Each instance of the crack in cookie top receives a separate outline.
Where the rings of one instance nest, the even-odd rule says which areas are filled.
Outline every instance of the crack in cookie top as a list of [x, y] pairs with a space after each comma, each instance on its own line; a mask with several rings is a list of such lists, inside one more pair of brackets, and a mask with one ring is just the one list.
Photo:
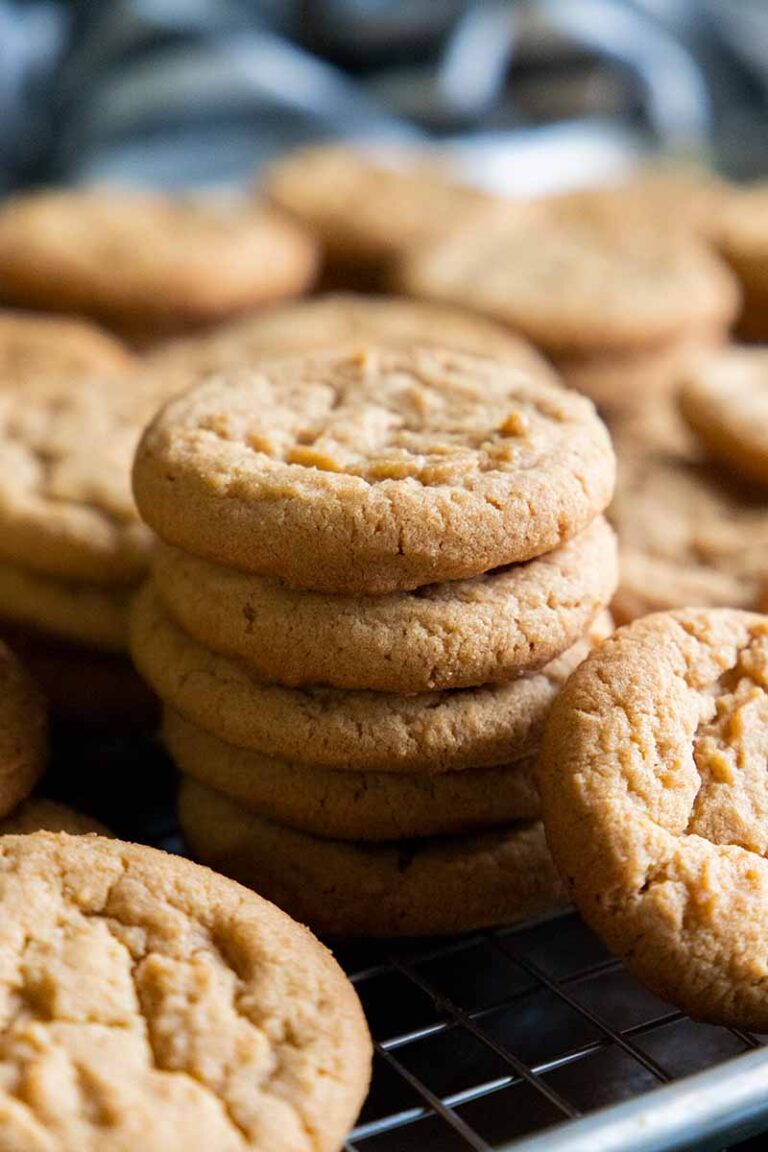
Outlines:
[[130, 1148], [172, 1152], [193, 1148], [230, 1152], [334, 1152], [344, 1140], [367, 1088], [370, 1048], [362, 1012], [352, 989], [328, 952], [306, 931], [260, 897], [203, 868], [149, 848], [100, 837], [40, 833], [0, 837], [1, 958], [0, 1007], [0, 1139], [4, 1147], [67, 1152], [116, 1152]]
[[690, 610], [647, 617], [620, 631], [578, 669], [552, 709], [539, 768], [543, 811], [550, 847], [579, 909], [643, 981], [693, 1015], [763, 1031], [768, 1024], [768, 859], [768, 799], [764, 783], [768, 753], [768, 617], [733, 610]]
[[611, 498], [615, 465], [607, 433], [589, 401], [529, 376], [505, 362], [420, 346], [408, 351], [375, 349], [313, 354], [211, 378], [168, 405], [144, 434], [134, 470], [134, 490], [141, 513], [164, 539], [201, 556], [319, 590], [380, 593], [470, 575], [546, 552], [584, 528]]

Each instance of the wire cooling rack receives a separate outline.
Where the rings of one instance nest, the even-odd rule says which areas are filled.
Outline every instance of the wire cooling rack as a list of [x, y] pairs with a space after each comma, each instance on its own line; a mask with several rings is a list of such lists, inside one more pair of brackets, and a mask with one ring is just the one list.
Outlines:
[[[640, 986], [572, 912], [535, 923], [450, 939], [340, 944], [333, 949], [355, 985], [367, 1015], [375, 1047], [373, 1086], [345, 1152], [487, 1152], [514, 1148], [518, 1152], [660, 1152], [678, 1148], [721, 1149], [768, 1126], [768, 1037], [693, 1022]], [[58, 735], [48, 791], [96, 815], [121, 836], [181, 851], [173, 805], [175, 782], [172, 768], [153, 742], [104, 737], [76, 740]], [[756, 1151], [768, 1149], [768, 1134], [749, 1146]]]

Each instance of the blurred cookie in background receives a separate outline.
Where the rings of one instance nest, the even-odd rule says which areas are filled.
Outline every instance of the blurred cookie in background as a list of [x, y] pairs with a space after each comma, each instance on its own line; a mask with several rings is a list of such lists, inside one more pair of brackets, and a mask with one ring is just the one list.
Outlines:
[[14, 196], [0, 205], [0, 291], [5, 304], [88, 316], [142, 343], [161, 335], [213, 324], [251, 307], [304, 292], [314, 278], [317, 261], [316, 245], [300, 227], [261, 205], [168, 196], [154, 191], [100, 188], [44, 191]]
[[460, 181], [449, 165], [429, 158], [429, 153], [402, 149], [380, 156], [335, 144], [302, 149], [277, 162], [266, 175], [264, 189], [267, 199], [306, 227], [321, 244], [328, 287], [382, 288], [392, 263], [413, 247], [442, 238], [491, 212], [511, 210], [505, 201]]
[[134, 365], [135, 357], [119, 339], [87, 321], [8, 309], [0, 311], [0, 388], [21, 387], [47, 379], [76, 374], [120, 375]]
[[768, 181], [733, 190], [724, 203], [715, 238], [718, 249], [739, 280], [743, 297], [743, 305], [738, 319], [737, 332], [745, 340], [768, 341]]
[[415, 251], [401, 262], [396, 279], [398, 288], [408, 293], [471, 308], [523, 334], [551, 359], [566, 382], [593, 397], [609, 420], [637, 410], [671, 385], [689, 355], [723, 340], [738, 308], [738, 289], [731, 274], [702, 240], [681, 230], [665, 231], [629, 213], [624, 221], [619, 214], [577, 212], [542, 201], [529, 209], [528, 217], [496, 219], [491, 226], [471, 229]]
[[558, 379], [552, 368], [528, 341], [492, 321], [457, 307], [394, 296], [385, 297], [348, 292], [327, 294], [261, 310], [197, 336], [178, 339], [162, 345], [148, 357], [147, 367], [165, 380], [176, 379], [180, 388], [207, 374], [309, 352], [366, 344], [405, 349], [415, 344], [431, 344], [454, 350], [492, 356], [512, 362], [526, 373], [553, 383]]
[[685, 382], [679, 397], [681, 412], [691, 429], [708, 453], [736, 475], [768, 487], [768, 349], [732, 348], [701, 362]]

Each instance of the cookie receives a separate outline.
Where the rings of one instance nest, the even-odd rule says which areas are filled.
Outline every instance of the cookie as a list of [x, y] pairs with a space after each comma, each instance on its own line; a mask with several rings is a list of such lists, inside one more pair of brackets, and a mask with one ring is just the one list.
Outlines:
[[138, 581], [147, 567], [152, 535], [141, 522], [133, 502], [130, 484], [131, 462], [142, 428], [167, 396], [160, 381], [136, 376], [116, 384], [103, 378], [61, 377], [39, 381], [35, 388], [0, 389], [0, 559], [50, 576], [90, 583], [129, 584]]
[[[280, 582], [212, 564], [175, 548], [160, 546], [153, 562], [153, 584], [167, 614], [195, 640], [218, 653], [243, 659], [263, 678], [293, 687], [316, 684], [408, 694], [502, 682], [543, 666], [579, 639], [591, 621], [608, 605], [618, 583], [615, 536], [601, 517], [578, 536], [546, 556], [469, 579], [381, 597], [356, 598], [292, 590]], [[0, 566], [0, 605], [2, 601], [2, 570]]]
[[0, 817], [7, 815], [29, 794], [43, 771], [46, 764], [48, 745], [46, 712], [42, 695], [26, 671], [6, 645], [0, 641]]
[[640, 453], [623, 457], [611, 517], [619, 538], [619, 588], [611, 607], [619, 624], [653, 611], [696, 606], [754, 607], [761, 578], [768, 569], [768, 524], [764, 494], [731, 481], [704, 460], [661, 453]]
[[128, 611], [134, 589], [118, 586], [105, 586], [61, 580], [0, 560], [0, 619], [20, 625], [39, 629], [58, 637], [105, 651], [123, 652], [127, 649]]
[[315, 274], [317, 256], [314, 242], [298, 227], [263, 207], [169, 197], [158, 192], [104, 188], [45, 191], [11, 197], [0, 208], [0, 281], [4, 301], [25, 307], [90, 316], [127, 333], [160, 334], [219, 321], [247, 308], [303, 292]]
[[111, 1152], [140, 1147], [150, 1152], [179, 1152], [186, 1148], [283, 1152], [332, 1152], [340, 1147], [367, 1090], [371, 1049], [362, 1011], [352, 988], [329, 953], [305, 930], [257, 895], [180, 857], [106, 838], [39, 833], [0, 840], [0, 898], [3, 908], [3, 949], [12, 990], [25, 1010], [7, 1013], [3, 1031], [4, 1081], [0, 1130], [5, 1147]]
[[663, 220], [665, 227], [696, 232], [709, 238], [717, 227], [722, 208], [730, 193], [730, 186], [712, 171], [694, 165], [672, 164], [655, 164], [641, 167], [616, 181], [582, 188], [549, 197], [545, 203], [563, 213], [571, 213], [578, 218], [591, 217], [625, 227], [638, 220], [643, 227], [656, 226]]
[[575, 673], [552, 710], [540, 762], [540, 785], [548, 843], [570, 893], [583, 916], [639, 979], [694, 1018], [762, 1032], [768, 1028], [768, 969], [764, 952], [768, 923], [768, 808], [764, 783], [768, 741], [768, 617], [728, 610], [689, 610], [651, 616], [619, 631]]
[[28, 834], [40, 831], [55, 832], [63, 832], [73, 835], [84, 835], [93, 833], [106, 836], [110, 835], [106, 828], [97, 820], [64, 804], [38, 797], [25, 801], [0, 821], [0, 835], [11, 835]]
[[676, 339], [628, 356], [618, 354], [556, 360], [557, 370], [563, 382], [569, 387], [590, 397], [613, 432], [617, 424], [638, 415], [643, 418], [649, 409], [656, 409], [675, 393], [683, 376], [714, 349], [723, 344], [723, 331], [714, 330], [710, 333], [702, 331], [688, 338]]
[[456, 235], [410, 255], [402, 263], [395, 285], [409, 294], [465, 306], [512, 327], [545, 351], [562, 359], [613, 354], [628, 355], [702, 331], [725, 330], [737, 312], [738, 294], [732, 275], [697, 237], [635, 222], [632, 227], [541, 207], [537, 218], [513, 221]]
[[511, 362], [529, 374], [556, 382], [556, 377], [547, 363], [528, 342], [486, 319], [457, 308], [402, 298], [339, 293], [293, 302], [239, 319], [205, 334], [170, 342], [156, 350], [148, 359], [154, 371], [176, 374], [180, 387], [188, 387], [198, 376], [309, 352], [370, 343], [404, 350], [415, 344], [430, 344], [465, 352], [494, 356]]
[[606, 633], [609, 625], [600, 617], [587, 636], [542, 669], [505, 684], [408, 696], [318, 687], [287, 688], [260, 680], [245, 663], [212, 653], [183, 632], [164, 611], [154, 590], [148, 584], [138, 595], [133, 612], [131, 648], [138, 669], [161, 699], [188, 719], [228, 743], [258, 751], [275, 758], [325, 768], [375, 772], [439, 772], [504, 765], [534, 752], [549, 705], [571, 671]]
[[738, 322], [738, 332], [745, 339], [764, 341], [768, 338], [768, 181], [734, 190], [724, 204], [715, 237], [717, 247], [739, 280], [743, 296], [743, 306]]
[[164, 540], [210, 560], [282, 579], [291, 586], [352, 595], [376, 595], [469, 576], [547, 552], [583, 530], [608, 502], [613, 489], [614, 465], [608, 434], [588, 401], [529, 376], [500, 361], [435, 349], [415, 348], [409, 351], [368, 349], [357, 352], [319, 353], [209, 379], [169, 403], [144, 433], [134, 466], [134, 493], [142, 515]]
[[270, 822], [193, 780], [182, 782], [179, 806], [182, 831], [193, 856], [263, 893], [296, 918], [329, 935], [386, 937], [447, 934], [516, 921], [549, 912], [565, 904], [562, 889], [547, 850], [540, 822], [513, 825], [464, 837], [445, 837], [380, 844], [328, 840]]
[[708, 452], [736, 474], [763, 485], [768, 485], [768, 351], [761, 349], [733, 349], [700, 364], [684, 383], [679, 398], [682, 414]]
[[504, 767], [436, 775], [318, 769], [275, 759], [227, 744], [167, 708], [164, 720], [164, 743], [182, 772], [223, 793], [264, 818], [322, 837], [345, 840], [387, 841], [413, 837], [467, 833], [516, 820], [528, 820], [539, 815], [539, 801], [533, 781], [533, 762], [530, 758]]
[[354, 280], [378, 284], [390, 261], [410, 248], [445, 234], [485, 214], [502, 210], [497, 198], [456, 180], [447, 166], [431, 163], [417, 153], [402, 150], [386, 159], [336, 144], [303, 149], [281, 160], [267, 173], [264, 189], [267, 199], [309, 229], [320, 241], [327, 262], [333, 270], [354, 272]]
[[39, 378], [121, 374], [133, 368], [135, 358], [119, 340], [85, 321], [13, 311], [0, 311], [0, 387], [23, 388], [31, 385]]

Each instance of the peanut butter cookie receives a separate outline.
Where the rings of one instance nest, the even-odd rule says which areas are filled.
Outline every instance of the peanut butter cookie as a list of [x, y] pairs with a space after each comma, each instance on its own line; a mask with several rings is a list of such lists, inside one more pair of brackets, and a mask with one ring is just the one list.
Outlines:
[[619, 631], [579, 668], [552, 709], [540, 762], [540, 784], [547, 839], [563, 879], [579, 910], [628, 968], [658, 994], [696, 1018], [764, 1033], [768, 1027], [768, 966], [765, 947], [768, 925], [768, 802], [764, 779], [768, 754], [768, 617], [731, 610], [691, 610], [651, 616]]
[[255, 894], [182, 858], [113, 839], [40, 833], [0, 838], [0, 890], [4, 978], [9, 1009], [4, 1015], [0, 1141], [7, 1148], [94, 1152], [116, 1152], [140, 1147], [148, 1152], [177, 1152], [194, 1147], [227, 1152], [333, 1152], [340, 1148], [364, 1097], [370, 1070], [370, 1042], [356, 994], [328, 952], [303, 928]]
[[73, 835], [84, 835], [93, 833], [106, 836], [110, 835], [104, 825], [91, 817], [64, 804], [43, 798], [37, 797], [25, 801], [0, 821], [0, 835], [11, 835], [28, 834], [40, 831], [55, 832], [63, 832]]
[[619, 588], [612, 607], [619, 624], [650, 612], [696, 605], [750, 608], [755, 606], [759, 585], [768, 568], [768, 521], [764, 493], [731, 480], [700, 458], [653, 451], [626, 454], [621, 458], [617, 491], [610, 515], [619, 537]]
[[[261, 677], [290, 686], [320, 684], [406, 694], [500, 682], [543, 666], [579, 639], [592, 620], [608, 605], [618, 583], [615, 537], [601, 517], [578, 536], [544, 556], [470, 579], [379, 597], [360, 598], [296, 591], [278, 581], [211, 564], [175, 548], [160, 546], [153, 564], [153, 583], [166, 611], [190, 636], [218, 653], [243, 658]], [[3, 586], [0, 564], [0, 609]]]
[[164, 740], [171, 755], [182, 772], [239, 802], [265, 818], [327, 839], [383, 841], [415, 837], [467, 833], [515, 820], [528, 820], [539, 815], [539, 801], [533, 781], [533, 762], [530, 758], [502, 767], [436, 775], [328, 770], [289, 763], [229, 745], [167, 708], [164, 721]]
[[15, 311], [0, 311], [0, 387], [24, 388], [41, 377], [60, 377], [122, 374], [134, 365], [134, 357], [119, 340], [85, 321]]
[[745, 339], [760, 341], [768, 340], [768, 181], [732, 190], [723, 207], [715, 237], [719, 250], [739, 280], [743, 297], [743, 305], [738, 321], [738, 332]]
[[569, 674], [610, 628], [605, 618], [599, 618], [587, 636], [541, 670], [504, 684], [408, 696], [318, 687], [291, 689], [260, 680], [244, 662], [214, 654], [184, 633], [165, 612], [149, 584], [139, 593], [133, 613], [131, 647], [138, 669], [161, 698], [188, 719], [227, 742], [277, 758], [325, 768], [383, 772], [429, 773], [503, 765], [534, 752], [550, 704]]
[[124, 332], [145, 337], [213, 323], [258, 304], [300, 293], [313, 280], [316, 264], [316, 245], [299, 227], [262, 207], [187, 200], [147, 191], [102, 188], [43, 191], [9, 198], [0, 208], [0, 281], [3, 300], [19, 306], [88, 315]]
[[134, 590], [121, 586], [100, 585], [59, 579], [0, 560], [0, 619], [23, 627], [36, 628], [58, 637], [108, 652], [124, 652], [127, 648], [129, 607]]
[[322, 839], [265, 820], [238, 804], [190, 779], [181, 784], [180, 815], [183, 831], [193, 855], [250, 886], [258, 887], [279, 905], [320, 932], [336, 935], [380, 936], [445, 934], [523, 919], [548, 912], [564, 904], [564, 896], [539, 823], [513, 825], [465, 837], [444, 837], [373, 845]]
[[768, 486], [768, 350], [744, 348], [731, 350], [703, 361], [684, 383], [679, 399], [681, 410], [690, 427], [708, 451], [736, 474]]
[[212, 561], [283, 579], [292, 586], [352, 595], [379, 594], [470, 576], [550, 551], [585, 528], [611, 499], [615, 463], [607, 434], [589, 401], [530, 376], [501, 361], [427, 348], [408, 351], [369, 349], [358, 352], [320, 353], [209, 379], [169, 403], [144, 433], [134, 468], [134, 492], [142, 515], [164, 540]]

